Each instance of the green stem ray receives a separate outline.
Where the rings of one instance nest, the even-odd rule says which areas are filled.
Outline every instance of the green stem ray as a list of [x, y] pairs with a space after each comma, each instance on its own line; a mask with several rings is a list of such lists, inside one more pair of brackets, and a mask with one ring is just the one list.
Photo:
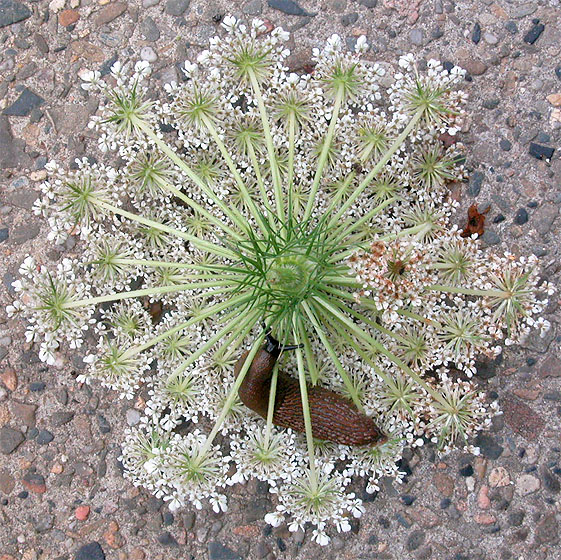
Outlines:
[[172, 234], [191, 243], [195, 246], [201, 249], [216, 255], [222, 257], [234, 260], [237, 258], [235, 254], [229, 250], [213, 243], [198, 238], [198, 237], [176, 229], [127, 211], [111, 204], [101, 201], [96, 201], [96, 205], [106, 210], [135, 222]]
[[266, 191], [264, 182], [255, 150], [251, 142], [249, 139], [246, 143], [247, 150], [253, 167], [262, 200], [261, 201], [264, 206], [267, 210], [269, 214], [273, 215], [273, 211], [270, 205], [268, 195]]
[[[249, 270], [235, 267], [216, 265], [199, 265], [187, 263], [174, 262], [151, 260], [122, 258], [118, 258], [111, 261], [112, 264], [130, 266], [143, 266], [157, 268], [172, 268], [194, 270], [198, 270], [202, 272], [217, 273], [217, 272], [236, 273], [247, 276]], [[93, 264], [99, 264], [99, 261], [94, 261]]]
[[[222, 342], [219, 351], [228, 346], [232, 340], [236, 339], [240, 333], [249, 327], [253, 326], [260, 312], [254, 310], [254, 312], [241, 317], [236, 321], [230, 323], [221, 329], [206, 342], [202, 345], [173, 371], [172, 375], [176, 375], [182, 373], [215, 344], [220, 341]], [[226, 335], [227, 339], [222, 340]]]
[[204, 458], [209, 449], [221, 426], [228, 414], [232, 405], [237, 397], [239, 389], [249, 369], [254, 358], [261, 346], [265, 337], [265, 333], [262, 333], [254, 342], [234, 383], [224, 404], [223, 408], [205, 442], [199, 452], [199, 457]]
[[[301, 306], [304, 310], [309, 320], [328, 353], [344, 383], [348, 393], [355, 404], [360, 411], [363, 411], [363, 407], [356, 389], [353, 384], [348, 374], [342, 365], [335, 350], [330, 342], [313, 311], [306, 302], [301, 302]], [[314, 297], [315, 300], [320, 299]]]
[[164, 180], [160, 179], [158, 183], [160, 187], [168, 191], [172, 194], [208, 220], [213, 224], [221, 229], [234, 239], [242, 239], [241, 235], [222, 222], [222, 221], [191, 198], [187, 196], [182, 192], [171, 184]]
[[456, 293], [466, 295], [486, 297], [491, 297], [507, 299], [513, 295], [508, 292], [504, 291], [492, 290], [487, 290], [471, 289], [460, 287], [451, 286], [443, 285], [433, 285], [425, 287], [427, 290], [443, 292], [448, 293]]
[[[313, 489], [317, 488], [317, 484], [318, 480], [316, 471], [315, 460], [315, 454], [310, 409], [306, 381], [306, 377], [302, 352], [300, 348], [296, 348], [296, 352], [298, 375], [304, 421], [307, 446], [309, 459], [310, 471], [310, 477]], [[300, 344], [300, 332], [302, 328], [302, 322], [293, 314], [293, 324], [295, 336], [295, 344]]]
[[160, 295], [170, 293], [189, 290], [193, 290], [210, 287], [227, 286], [231, 286], [235, 284], [231, 289], [238, 289], [240, 283], [225, 279], [207, 282], [202, 282], [155, 287], [121, 292], [79, 300], [70, 301], [64, 305], [64, 309], [71, 309], [86, 306], [132, 298], [139, 297]]
[[259, 84], [258, 80], [253, 70], [249, 68], [248, 73], [254, 94], [257, 102], [266, 143], [268, 155], [271, 167], [271, 172], [275, 197], [275, 203], [278, 217], [280, 222], [284, 224], [284, 201], [281, 182], [280, 173], [278, 166], [278, 161], [273, 141], [264, 101]]
[[147, 123], [141, 123], [139, 127], [154, 143], [158, 148], [200, 188], [202, 192], [206, 194], [227, 217], [240, 229], [245, 230], [249, 227], [246, 219], [237, 209], [228, 207], [214, 191], [207, 185], [203, 179], [199, 177], [183, 159], [157, 135]]
[[129, 348], [122, 357], [127, 358], [132, 357], [153, 346], [170, 336], [204, 320], [229, 308], [234, 308], [231, 312], [218, 319], [222, 323], [231, 319], [235, 316], [236, 318], [235, 322], [230, 323], [231, 326], [240, 320], [237, 317], [239, 313], [238, 306], [248, 302], [251, 296], [244, 294], [219, 304], [212, 306], [196, 317], [194, 317], [166, 331], [146, 342], [140, 345]]
[[303, 221], [309, 219], [313, 208], [323, 172], [332, 143], [340, 111], [344, 97], [344, 89], [341, 85], [337, 91], [331, 118], [327, 133], [317, 165], [311, 189], [303, 217]]
[[374, 178], [390, 160], [394, 153], [398, 151], [402, 144], [417, 125], [423, 115], [423, 110], [418, 110], [412, 117], [410, 121], [405, 128], [392, 144], [382, 157], [376, 164], [345, 202], [336, 214], [331, 218], [330, 225], [337, 223], [344, 214], [352, 205], [367, 187]]
[[227, 165], [242, 195], [244, 201], [247, 205], [250, 211], [263, 233], [266, 234], [267, 230], [262, 220], [261, 215], [249, 193], [245, 184], [238, 170], [221, 138], [212, 122], [208, 118], [203, 116], [202, 120], [221, 153], [223, 158]]
[[420, 375], [416, 373], [393, 353], [386, 349], [384, 345], [379, 342], [353, 322], [346, 317], [338, 310], [329, 303], [318, 297], [314, 297], [313, 299], [335, 317], [336, 317], [347, 326], [349, 330], [353, 332], [367, 343], [373, 347], [379, 352], [385, 356], [405, 373], [422, 387], [436, 400], [446, 407], [448, 407], [448, 404], [441, 394], [430, 386]]

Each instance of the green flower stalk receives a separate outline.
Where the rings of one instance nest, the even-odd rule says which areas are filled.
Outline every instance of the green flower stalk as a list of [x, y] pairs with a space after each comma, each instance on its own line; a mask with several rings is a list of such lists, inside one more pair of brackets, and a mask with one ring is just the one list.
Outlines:
[[[461, 142], [448, 149], [438, 140], [443, 131], [453, 135], [460, 129], [466, 96], [455, 89], [465, 75], [459, 67], [448, 71], [435, 61], [420, 75], [410, 55], [403, 57], [387, 91], [380, 90], [381, 66], [361, 61], [369, 46], [359, 37], [354, 54], [345, 52], [337, 35], [313, 53], [314, 73], [298, 77], [285, 68], [287, 33], [255, 21], [248, 27], [228, 16], [223, 23], [226, 33], [184, 69], [188, 81], [167, 85], [163, 100], [147, 100], [148, 64], [113, 65], [111, 87], [95, 71], [84, 74], [85, 89], [105, 95], [106, 102], [91, 126], [100, 132], [100, 151], [119, 150], [121, 168], [80, 160], [74, 172], [50, 162], [43, 197], [35, 209], [48, 218], [54, 242], [76, 231], [84, 241], [81, 252], [50, 270], [28, 256], [14, 285], [21, 296], [7, 311], [24, 314], [29, 323], [27, 338], [38, 343], [41, 359], [53, 364], [63, 341], [78, 349], [88, 328], [99, 337], [98, 350], [85, 357], [88, 367], [79, 382], [99, 381], [129, 399], [146, 389], [149, 396], [140, 425], [128, 431], [122, 457], [127, 477], [167, 500], [172, 509], [208, 501], [216, 512], [226, 510], [225, 487], [254, 477], [268, 482], [278, 498], [276, 509], [265, 517], [274, 526], [287, 519], [292, 532], [313, 523], [313, 539], [327, 545], [330, 530], [350, 531], [348, 517], [362, 514], [361, 501], [345, 490], [354, 474], [366, 479], [368, 492], [377, 491], [380, 476], [401, 477], [396, 463], [403, 447], [433, 441], [442, 453], [457, 445], [473, 450], [469, 438], [488, 425], [497, 410], [470, 382], [478, 355], [497, 356], [503, 338], [508, 345], [524, 336], [532, 326], [545, 330], [549, 323], [539, 317], [548, 300], [538, 295], [537, 260], [484, 254], [474, 239], [464, 239], [449, 221], [458, 204], [447, 199], [447, 183], [465, 178]], [[371, 448], [338, 445], [313, 438], [311, 389], [318, 385], [342, 394], [383, 429], [388, 441]], [[242, 406], [237, 393], [266, 337], [262, 324], [284, 345], [297, 345], [294, 353], [283, 352], [272, 373], [266, 418], [259, 417]], [[297, 434], [273, 424], [280, 370], [297, 379], [306, 433]], [[250, 350], [235, 378], [234, 364], [245, 350]], [[157, 301], [163, 313], [150, 315], [148, 308]], [[464, 379], [452, 380], [451, 367], [461, 370]], [[228, 456], [219, 442], [218, 434], [228, 438]], [[546, 282], [540, 292], [552, 292]]]

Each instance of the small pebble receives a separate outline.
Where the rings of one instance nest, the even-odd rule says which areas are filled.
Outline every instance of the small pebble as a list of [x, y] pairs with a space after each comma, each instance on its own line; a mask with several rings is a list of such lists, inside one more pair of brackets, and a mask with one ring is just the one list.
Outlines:
[[141, 59], [150, 63], [152, 63], [158, 60], [158, 56], [155, 50], [150, 46], [146, 46], [141, 49], [140, 54]]

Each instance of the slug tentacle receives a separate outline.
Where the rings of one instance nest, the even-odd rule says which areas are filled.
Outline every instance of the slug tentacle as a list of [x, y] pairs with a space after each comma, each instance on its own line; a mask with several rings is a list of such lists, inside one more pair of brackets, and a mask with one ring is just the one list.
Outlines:
[[[360, 412], [352, 401], [328, 389], [308, 385], [307, 389], [313, 438], [346, 445], [371, 445], [384, 443], [388, 439], [376, 425], [372, 418]], [[281, 352], [295, 347], [283, 346], [268, 333], [265, 345], [257, 353], [239, 389], [239, 397], [246, 406], [266, 419], [273, 368]], [[305, 427], [301, 395], [298, 381], [280, 370], [278, 376], [273, 417], [273, 424], [304, 433]], [[247, 351], [237, 361], [234, 371], [237, 377], [247, 357]]]

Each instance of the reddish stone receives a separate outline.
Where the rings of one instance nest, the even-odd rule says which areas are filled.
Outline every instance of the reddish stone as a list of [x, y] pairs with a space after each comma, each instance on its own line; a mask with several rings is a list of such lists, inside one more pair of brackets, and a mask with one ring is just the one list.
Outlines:
[[433, 483], [440, 493], [446, 497], [452, 497], [454, 490], [454, 482], [453, 478], [441, 472], [436, 472], [433, 478]]
[[75, 513], [75, 517], [80, 521], [84, 521], [88, 519], [90, 512], [90, 507], [86, 505], [81, 505], [76, 508]]
[[257, 537], [260, 533], [259, 527], [252, 525], [243, 525], [233, 528], [232, 530], [234, 534], [247, 538], [253, 538]]
[[484, 485], [485, 486], [482, 486], [478, 494], [477, 502], [480, 509], [489, 509], [491, 504], [488, 495], [489, 487]]
[[61, 11], [58, 17], [59, 24], [64, 27], [74, 24], [79, 18], [79, 13], [75, 10], [69, 9]]
[[495, 523], [496, 519], [494, 516], [488, 513], [479, 513], [474, 516], [474, 520], [479, 524], [484, 525], [490, 525], [494, 523]]
[[12, 368], [7, 368], [0, 376], [0, 380], [3, 382], [7, 389], [13, 392], [17, 389], [18, 381], [17, 376], [15, 372]]
[[97, 12], [95, 19], [95, 25], [100, 26], [106, 24], [112, 21], [118, 17], [125, 12], [127, 8], [127, 4], [123, 2], [114, 2], [107, 5]]
[[501, 401], [501, 408], [503, 411], [505, 422], [512, 430], [530, 441], [535, 441], [538, 436], [543, 430], [545, 426], [545, 421], [538, 413], [512, 394], [507, 393]]
[[123, 546], [125, 541], [119, 531], [119, 524], [115, 521], [111, 521], [109, 524], [108, 529], [103, 533], [103, 537], [108, 546], [114, 549], [118, 549]]
[[30, 473], [28, 472], [23, 478], [22, 482], [25, 488], [31, 492], [38, 494], [42, 494], [46, 492], [46, 487], [45, 480], [43, 476], [37, 473]]

